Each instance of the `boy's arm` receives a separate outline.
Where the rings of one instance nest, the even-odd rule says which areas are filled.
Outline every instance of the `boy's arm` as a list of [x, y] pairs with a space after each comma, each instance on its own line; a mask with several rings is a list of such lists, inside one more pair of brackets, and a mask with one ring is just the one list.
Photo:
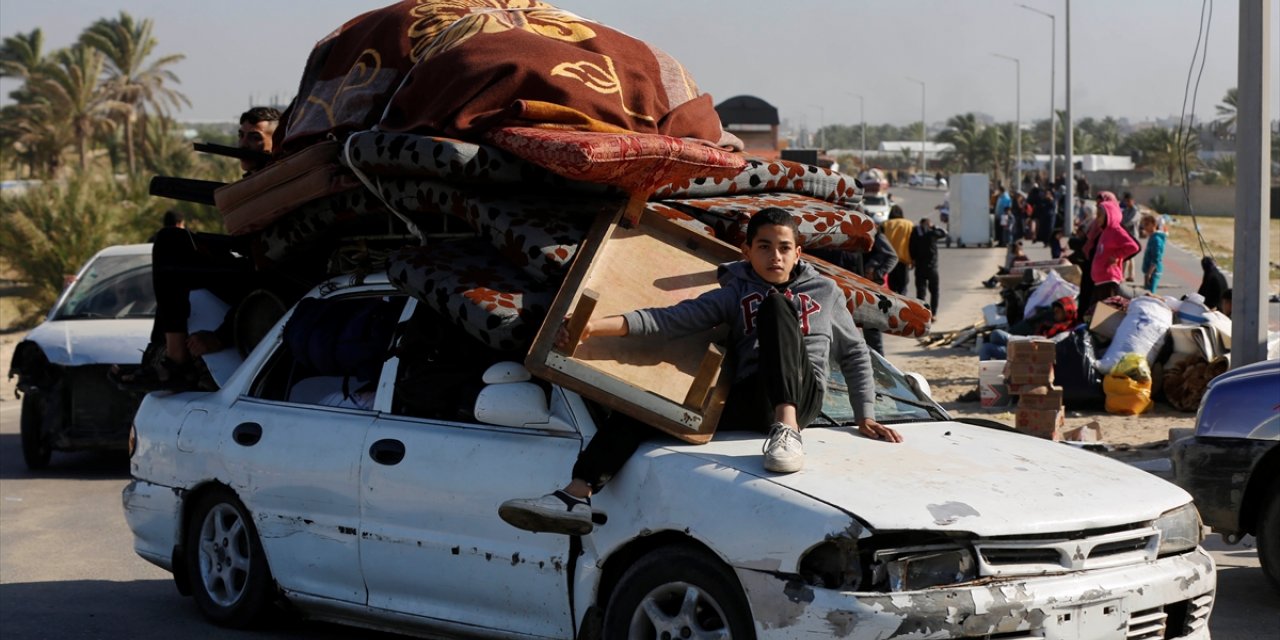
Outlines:
[[875, 383], [869, 350], [860, 330], [856, 327], [851, 316], [842, 305], [833, 310], [833, 342], [841, 371], [845, 377], [851, 407], [854, 412], [859, 432], [868, 437], [893, 442], [902, 442], [902, 436], [895, 430], [880, 424], [875, 419]]
[[623, 314], [628, 330], [628, 335], [645, 336], [659, 335], [668, 338], [678, 338], [705, 330], [730, 321], [737, 304], [732, 289], [718, 288], [707, 291], [695, 298], [684, 300], [674, 306], [634, 310]]

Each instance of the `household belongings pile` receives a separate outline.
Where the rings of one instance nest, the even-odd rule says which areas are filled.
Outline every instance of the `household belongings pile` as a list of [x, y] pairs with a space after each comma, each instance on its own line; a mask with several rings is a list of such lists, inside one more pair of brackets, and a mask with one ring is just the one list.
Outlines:
[[1019, 399], [1015, 415], [1015, 428], [1026, 433], [1051, 440], [1061, 440], [1061, 430], [1065, 421], [1063, 406], [1063, 389], [1053, 385], [1053, 369], [1056, 358], [1056, 343], [1050, 339], [1035, 337], [1011, 338], [1007, 346], [1007, 355], [1004, 367], [1004, 380], [1010, 395], [1017, 395]]
[[[339, 245], [350, 237], [386, 231], [390, 219], [408, 229], [419, 245], [396, 250], [385, 267], [392, 281], [494, 349], [527, 351], [593, 222], [625, 213], [624, 225], [656, 216], [736, 247], [744, 238], [746, 222], [762, 208], [780, 206], [794, 212], [803, 249], [830, 248], [859, 252], [871, 248], [876, 226], [860, 210], [861, 189], [853, 178], [828, 170], [787, 161], [763, 162], [742, 156], [740, 140], [723, 130], [712, 103], [677, 61], [638, 39], [541, 2], [489, 0], [405, 1], [355, 17], [318, 43], [309, 58], [296, 96], [275, 136], [275, 163], [214, 193], [230, 234], [253, 234], [260, 260], [286, 264], [293, 256]], [[919, 302], [815, 259], [818, 269], [844, 290], [856, 323], [903, 336], [924, 336], [932, 317]]]

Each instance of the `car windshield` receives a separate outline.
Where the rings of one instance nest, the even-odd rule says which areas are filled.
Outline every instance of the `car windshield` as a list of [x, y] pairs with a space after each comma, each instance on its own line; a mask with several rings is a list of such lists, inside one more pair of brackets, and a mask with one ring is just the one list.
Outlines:
[[886, 204], [885, 198], [880, 196], [864, 196], [863, 203], [867, 205], [881, 205]]
[[[890, 365], [880, 356], [872, 352], [872, 365], [876, 391], [875, 409], [877, 421], [888, 424], [905, 422], [946, 420], [947, 416], [928, 398], [915, 391], [905, 376]], [[849, 400], [848, 388], [843, 375], [836, 366], [830, 372], [823, 404], [823, 415], [841, 425], [853, 422], [855, 418]], [[825, 421], [821, 418], [814, 426], [822, 426]]]
[[93, 261], [80, 277], [74, 282], [53, 315], [54, 320], [96, 318], [145, 318], [154, 317], [156, 304], [151, 279], [151, 257], [148, 253], [137, 255], [103, 256]]

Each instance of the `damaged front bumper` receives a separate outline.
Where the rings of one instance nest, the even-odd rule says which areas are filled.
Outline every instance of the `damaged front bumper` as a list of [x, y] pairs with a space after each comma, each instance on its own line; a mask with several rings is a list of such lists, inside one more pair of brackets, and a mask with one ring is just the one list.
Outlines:
[[796, 578], [748, 569], [735, 569], [751, 603], [759, 638], [824, 637], [854, 640], [998, 638], [1002, 639], [1095, 640], [1118, 638], [1149, 640], [1172, 638], [1209, 639], [1208, 619], [1217, 582], [1213, 560], [1202, 548], [1190, 552], [1139, 565], [1050, 576], [1007, 579], [990, 583], [895, 593], [855, 593], [809, 586]]
[[134, 479], [122, 491], [122, 499], [126, 521], [134, 534], [134, 551], [144, 559], [173, 573], [173, 554], [178, 542], [177, 537], [179, 532], [182, 503], [181, 490]]

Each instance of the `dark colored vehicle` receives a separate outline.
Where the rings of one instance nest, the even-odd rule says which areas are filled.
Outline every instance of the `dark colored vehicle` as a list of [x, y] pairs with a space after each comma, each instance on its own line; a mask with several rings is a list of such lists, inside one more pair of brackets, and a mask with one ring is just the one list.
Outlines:
[[1280, 591], [1280, 361], [1270, 360], [1231, 370], [1212, 381], [1200, 404], [1194, 435], [1175, 441], [1171, 450], [1176, 483], [1192, 494], [1205, 524], [1222, 535], [1227, 542], [1234, 543], [1249, 534], [1256, 536], [1260, 561], [1264, 572], [1275, 587]]
[[139, 366], [152, 331], [155, 303], [151, 280], [151, 244], [110, 247], [92, 257], [60, 297], [42, 324], [36, 327], [16, 346], [8, 377], [18, 376], [17, 389], [22, 393], [21, 438], [24, 461], [31, 470], [47, 467], [53, 451], [90, 450], [127, 450], [129, 428], [143, 394], [120, 391], [108, 378], [108, 370], [115, 364], [127, 370]]

